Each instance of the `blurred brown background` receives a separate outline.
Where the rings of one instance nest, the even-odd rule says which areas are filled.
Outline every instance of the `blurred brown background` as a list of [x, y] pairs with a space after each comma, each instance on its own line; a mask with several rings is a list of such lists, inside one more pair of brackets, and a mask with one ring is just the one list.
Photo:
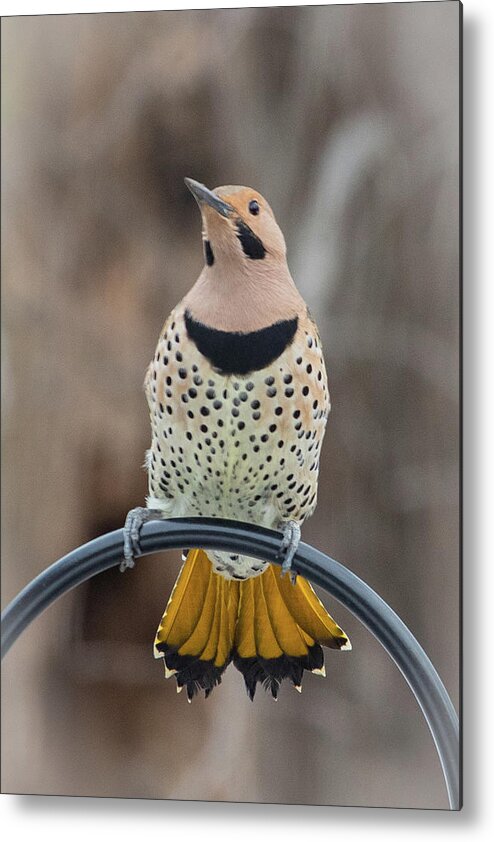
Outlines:
[[[286, 236], [291, 270], [317, 319], [324, 343], [333, 403], [323, 455], [318, 509], [303, 537], [342, 561], [379, 591], [418, 636], [458, 706], [459, 563], [458, 558], [458, 166], [459, 5], [455, 2], [380, 5], [113, 14], [4, 19], [2, 28], [3, 136], [3, 604], [49, 563], [86, 540], [122, 525], [127, 509], [142, 504], [147, 485], [141, 462], [150, 437], [142, 380], [165, 316], [198, 276], [202, 263], [199, 211], [182, 181], [186, 174], [211, 186], [233, 182], [256, 187], [268, 198]], [[3, 677], [3, 790], [15, 792], [355, 805], [445, 807], [447, 803], [439, 763], [425, 722], [401, 675], [368, 632], [327, 596], [325, 602], [352, 639], [353, 653], [327, 656], [327, 680], [306, 676], [302, 697], [286, 684], [276, 705], [261, 690], [252, 705], [233, 666], [209, 700], [188, 704], [152, 657], [153, 636], [179, 567], [178, 553], [145, 559], [130, 573], [108, 572], [65, 597], [27, 630], [5, 661]]]

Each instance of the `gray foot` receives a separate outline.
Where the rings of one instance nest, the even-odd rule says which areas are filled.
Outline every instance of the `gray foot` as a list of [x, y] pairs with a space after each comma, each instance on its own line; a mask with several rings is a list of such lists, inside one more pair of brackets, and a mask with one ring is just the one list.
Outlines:
[[164, 513], [159, 510], [138, 507], [129, 511], [126, 517], [124, 528], [124, 559], [120, 565], [120, 571], [123, 572], [129, 568], [133, 568], [135, 564], [135, 558], [141, 554], [139, 539], [140, 535], [140, 531], [143, 524], [151, 520], [157, 520], [162, 519]]
[[280, 548], [279, 555], [284, 556], [281, 571], [283, 576], [289, 571], [292, 584], [296, 583], [297, 573], [291, 570], [291, 565], [299, 544], [301, 536], [301, 530], [299, 525], [294, 521], [289, 521], [281, 524], [280, 528], [283, 533], [283, 540]]

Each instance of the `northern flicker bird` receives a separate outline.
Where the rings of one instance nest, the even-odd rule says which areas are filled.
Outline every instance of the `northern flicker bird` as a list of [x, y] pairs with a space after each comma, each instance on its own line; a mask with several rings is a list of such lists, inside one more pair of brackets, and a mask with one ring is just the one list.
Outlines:
[[[288, 570], [300, 536], [300, 526], [316, 507], [319, 458], [330, 405], [325, 366], [317, 328], [289, 273], [284, 237], [266, 200], [254, 189], [229, 185], [211, 191], [192, 179], [185, 179], [201, 210], [205, 265], [195, 285], [167, 318], [146, 375], [145, 384], [153, 437], [146, 459], [149, 481], [148, 509], [131, 510], [125, 526], [125, 560], [122, 567], [132, 566], [142, 522], [154, 518], [202, 516], [234, 519], [283, 530], [286, 553], [283, 569]], [[248, 694], [253, 699], [258, 681], [276, 698], [281, 681], [287, 677], [300, 690], [304, 670], [325, 675], [322, 645], [339, 651], [352, 646], [303, 577], [285, 577], [279, 567], [251, 557], [199, 549], [189, 549], [155, 638], [155, 656], [164, 658], [166, 677], [175, 676], [178, 690], [186, 687], [188, 700], [201, 688], [208, 696], [231, 660], [243, 675]]]

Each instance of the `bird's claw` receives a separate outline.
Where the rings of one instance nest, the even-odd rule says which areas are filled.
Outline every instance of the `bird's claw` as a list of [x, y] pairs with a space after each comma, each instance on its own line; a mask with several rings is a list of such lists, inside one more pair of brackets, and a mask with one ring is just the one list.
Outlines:
[[281, 524], [281, 530], [283, 534], [283, 538], [278, 555], [279, 557], [283, 556], [283, 560], [281, 568], [281, 575], [283, 576], [288, 572], [290, 576], [290, 580], [293, 585], [296, 583], [297, 573], [291, 569], [293, 559], [297, 551], [301, 536], [301, 530], [299, 524], [294, 521], [289, 521]]
[[149, 521], [162, 518], [162, 513], [158, 510], [141, 507], [137, 507], [129, 511], [126, 517], [124, 528], [124, 558], [120, 565], [120, 573], [135, 566], [135, 558], [141, 554], [140, 541], [140, 531], [144, 523]]

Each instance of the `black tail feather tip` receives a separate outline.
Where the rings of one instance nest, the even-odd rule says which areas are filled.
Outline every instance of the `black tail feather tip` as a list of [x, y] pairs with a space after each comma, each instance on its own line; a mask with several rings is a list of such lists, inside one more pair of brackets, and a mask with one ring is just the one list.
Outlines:
[[186, 688], [187, 697], [189, 701], [203, 689], [206, 699], [215, 687], [221, 683], [222, 675], [231, 660], [231, 656], [221, 667], [216, 666], [212, 660], [202, 660], [198, 657], [187, 655], [181, 655], [175, 650], [164, 644], [157, 643], [156, 647], [157, 651], [163, 653], [166, 666], [168, 670], [173, 671], [177, 684], [177, 691], [184, 687]]
[[253, 701], [258, 683], [277, 700], [282, 680], [288, 679], [298, 690], [301, 686], [304, 670], [324, 674], [324, 653], [319, 643], [310, 647], [306, 656], [294, 657], [283, 655], [277, 658], [267, 659], [257, 656], [243, 659], [235, 650], [220, 668], [210, 660], [201, 660], [199, 656], [181, 655], [174, 649], [164, 644], [156, 644], [156, 650], [164, 655], [166, 668], [172, 672], [177, 682], [178, 692], [184, 687], [189, 701], [202, 690], [207, 699], [216, 685], [221, 684], [223, 673], [232, 659], [235, 666], [243, 675], [247, 695]]
[[303, 657], [292, 657], [285, 655], [271, 659], [267, 659], [257, 656], [249, 658], [241, 658], [235, 650], [233, 656], [233, 662], [235, 666], [243, 675], [247, 693], [250, 699], [254, 699], [258, 683], [276, 699], [282, 681], [288, 678], [297, 689], [301, 687], [304, 670], [322, 672], [324, 665], [324, 656], [320, 644], [314, 644], [309, 650], [307, 655]]

